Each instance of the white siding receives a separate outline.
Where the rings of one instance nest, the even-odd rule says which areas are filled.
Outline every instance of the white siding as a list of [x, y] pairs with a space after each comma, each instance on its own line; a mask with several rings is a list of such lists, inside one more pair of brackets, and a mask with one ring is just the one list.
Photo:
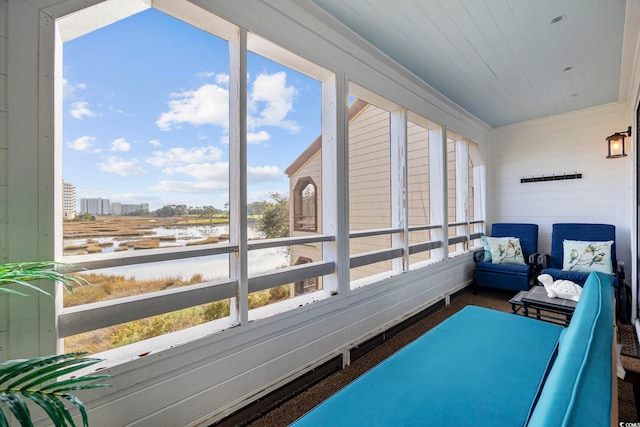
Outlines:
[[[607, 152], [606, 137], [616, 132], [626, 130], [631, 123], [625, 105], [613, 104], [499, 128], [494, 131], [496, 154], [495, 161], [496, 193], [494, 222], [531, 222], [539, 225], [539, 251], [549, 253], [552, 224], [563, 222], [606, 223], [617, 225], [617, 256], [630, 266], [630, 224], [633, 217], [632, 194], [632, 156], [616, 159], [606, 159]], [[582, 179], [528, 183], [520, 183], [521, 178], [575, 172], [582, 173]], [[626, 152], [633, 152], [630, 145]], [[626, 142], [633, 143], [633, 137]]]

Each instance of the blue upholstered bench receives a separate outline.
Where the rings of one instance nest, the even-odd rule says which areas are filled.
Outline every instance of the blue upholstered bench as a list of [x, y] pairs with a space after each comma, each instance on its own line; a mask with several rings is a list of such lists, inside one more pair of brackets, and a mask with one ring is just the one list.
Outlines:
[[566, 327], [484, 308], [468, 306], [372, 369], [295, 422], [294, 426], [510, 426], [560, 426], [611, 425], [611, 419], [617, 420], [613, 402], [614, 375], [613, 364], [614, 325], [612, 299], [612, 276], [592, 272], [586, 283], [570, 325]]

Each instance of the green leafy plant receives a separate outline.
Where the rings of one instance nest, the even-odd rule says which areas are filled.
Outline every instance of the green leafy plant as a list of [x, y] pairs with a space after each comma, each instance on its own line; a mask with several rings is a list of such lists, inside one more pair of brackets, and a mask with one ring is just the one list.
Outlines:
[[[70, 412], [64, 403], [63, 399], [68, 401], [77, 407], [82, 417], [83, 426], [88, 426], [88, 416], [83, 402], [68, 392], [110, 386], [109, 384], [89, 383], [88, 382], [111, 377], [107, 375], [89, 375], [74, 377], [61, 381], [55, 381], [55, 379], [102, 361], [102, 359], [79, 357], [87, 353], [69, 353], [71, 354], [47, 356], [25, 360], [11, 360], [0, 364], [0, 402], [10, 410], [22, 426], [32, 426], [31, 414], [24, 398], [31, 400], [43, 409], [56, 426], [76, 426]], [[8, 421], [4, 413], [0, 410], [0, 425], [8, 427]]]
[[88, 281], [80, 276], [75, 276], [70, 273], [78, 270], [75, 266], [68, 264], [50, 261], [44, 261], [40, 262], [9, 263], [0, 265], [0, 292], [23, 296], [29, 296], [12, 288], [5, 288], [4, 285], [13, 284], [17, 284], [50, 296], [49, 293], [36, 286], [27, 282], [38, 280], [47, 280], [60, 282], [64, 287], [67, 292], [72, 292], [75, 286], [91, 285]]
[[[86, 352], [44, 356], [32, 359], [10, 360], [0, 364], [0, 404], [4, 407], [0, 412], [0, 427], [9, 426], [8, 420], [4, 412], [5, 408], [9, 410], [23, 427], [32, 427], [33, 423], [27, 401], [32, 401], [44, 410], [56, 427], [76, 426], [71, 414], [64, 401], [70, 402], [71, 408], [76, 407], [81, 415], [83, 426], [88, 427], [88, 418], [85, 404], [69, 392], [112, 386], [110, 384], [94, 383], [94, 381], [112, 377], [108, 375], [86, 375], [75, 377], [73, 373], [102, 361], [102, 359], [82, 357]], [[39, 262], [11, 263], [0, 265], [0, 292], [23, 296], [29, 295], [4, 286], [10, 284], [16, 284], [50, 296], [51, 294], [28, 282], [38, 280], [50, 280], [60, 282], [69, 293], [76, 287], [90, 284], [86, 279], [70, 274], [77, 270], [73, 265], [49, 261]], [[60, 376], [68, 379], [56, 381]]]

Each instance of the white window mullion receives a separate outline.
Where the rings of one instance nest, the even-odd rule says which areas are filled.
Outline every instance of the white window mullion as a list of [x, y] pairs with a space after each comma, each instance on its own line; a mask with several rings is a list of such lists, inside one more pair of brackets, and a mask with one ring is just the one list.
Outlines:
[[[336, 193], [335, 197], [336, 209], [336, 225], [335, 234], [336, 238], [337, 258], [336, 265], [337, 269], [338, 291], [345, 297], [350, 293], [350, 244], [349, 233], [350, 229], [349, 220], [349, 151], [348, 138], [349, 130], [348, 106], [349, 86], [346, 74], [341, 72], [336, 75], [336, 83], [335, 90], [336, 94], [335, 113], [336, 122], [335, 147], [335, 162], [330, 167], [335, 168], [336, 184]], [[324, 169], [327, 164], [323, 163], [323, 175], [328, 174], [331, 169]]]
[[230, 274], [232, 279], [236, 279], [238, 283], [237, 297], [232, 300], [230, 306], [230, 317], [241, 324], [246, 324], [248, 320], [248, 284], [247, 251], [247, 154], [246, 146], [247, 78], [247, 33], [245, 29], [239, 29], [235, 37], [229, 40], [229, 49], [230, 53], [229, 64], [230, 71], [229, 84], [229, 106], [230, 110], [229, 139], [229, 196], [230, 242], [238, 246], [238, 252], [230, 254]]
[[441, 225], [442, 228], [432, 230], [432, 240], [442, 242], [441, 247], [431, 251], [432, 257], [435, 260], [448, 258], [448, 222], [447, 211], [448, 207], [447, 194], [447, 169], [445, 127], [439, 128], [429, 129], [429, 151], [430, 179], [429, 183], [431, 196], [430, 209], [431, 224], [436, 225]]
[[[339, 225], [338, 194], [342, 194], [342, 189], [338, 188], [340, 180], [338, 178], [337, 166], [338, 132], [339, 114], [344, 113], [344, 109], [339, 112], [337, 106], [341, 104], [336, 102], [337, 90], [337, 78], [333, 76], [322, 82], [322, 121], [321, 125], [322, 133], [322, 196], [322, 234], [337, 236]], [[340, 255], [338, 239], [323, 243], [323, 260], [333, 262], [339, 265]], [[323, 289], [330, 292], [340, 292], [338, 275], [342, 268], [337, 268], [333, 274], [328, 275], [323, 278]]]
[[482, 220], [483, 224], [477, 224], [473, 227], [475, 232], [485, 232], [486, 210], [486, 167], [483, 160], [477, 143], [469, 143], [469, 155], [473, 165], [473, 186], [474, 192], [473, 196], [474, 202], [473, 211], [473, 218], [476, 220]]
[[[463, 222], [468, 223], [469, 219], [468, 210], [469, 206], [469, 196], [468, 191], [469, 187], [468, 176], [468, 164], [469, 160], [468, 143], [465, 139], [456, 139], [455, 143], [456, 173], [456, 222], [461, 223]], [[469, 239], [469, 229], [468, 224], [456, 227], [456, 236], [466, 235]], [[456, 251], [460, 251], [464, 250], [465, 243], [458, 243]]]
[[404, 229], [403, 233], [395, 233], [391, 235], [391, 248], [403, 248], [403, 258], [393, 258], [393, 270], [396, 274], [409, 269], [409, 253], [407, 195], [407, 116], [406, 109], [400, 109], [391, 112], [390, 122], [391, 144], [390, 148], [391, 166], [391, 227]]

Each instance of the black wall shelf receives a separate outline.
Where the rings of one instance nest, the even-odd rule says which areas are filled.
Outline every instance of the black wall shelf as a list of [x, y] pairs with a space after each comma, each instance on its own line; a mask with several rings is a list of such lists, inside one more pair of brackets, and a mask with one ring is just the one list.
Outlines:
[[577, 172], [572, 174], [560, 174], [558, 175], [554, 174], [550, 176], [546, 176], [544, 175], [539, 177], [523, 178], [519, 181], [522, 183], [545, 182], [543, 181], [556, 181], [574, 179], [582, 179], [582, 174]]

